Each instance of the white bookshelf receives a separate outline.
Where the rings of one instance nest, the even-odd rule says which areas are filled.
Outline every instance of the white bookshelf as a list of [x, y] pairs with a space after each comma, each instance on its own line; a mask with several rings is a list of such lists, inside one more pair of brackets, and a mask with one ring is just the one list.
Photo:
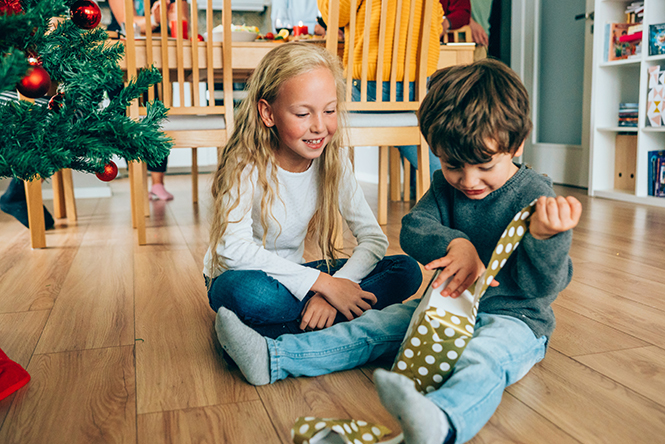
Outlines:
[[[607, 62], [604, 57], [606, 33], [604, 24], [612, 22], [618, 23], [626, 21], [624, 11], [631, 1], [623, 0], [595, 0], [595, 26], [593, 46], [593, 69], [592, 78], [589, 194], [595, 196], [624, 201], [665, 207], [665, 198], [648, 196], [648, 151], [665, 150], [665, 127], [646, 127], [646, 111], [648, 76], [648, 67], [659, 65], [665, 67], [665, 55], [649, 56], [648, 37], [650, 24], [665, 23], [665, 0], [645, 0], [642, 53], [629, 59]], [[635, 181], [635, 190], [615, 190], [615, 138], [619, 134], [637, 134]], [[621, 102], [639, 102], [638, 128], [618, 127], [618, 110]]]

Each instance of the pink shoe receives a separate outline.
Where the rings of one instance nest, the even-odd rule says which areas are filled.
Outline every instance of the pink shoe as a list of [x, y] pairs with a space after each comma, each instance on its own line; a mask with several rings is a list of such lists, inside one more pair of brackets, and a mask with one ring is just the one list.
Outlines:
[[166, 190], [163, 184], [153, 184], [150, 191], [150, 200], [160, 200], [169, 201], [174, 199], [174, 196]]

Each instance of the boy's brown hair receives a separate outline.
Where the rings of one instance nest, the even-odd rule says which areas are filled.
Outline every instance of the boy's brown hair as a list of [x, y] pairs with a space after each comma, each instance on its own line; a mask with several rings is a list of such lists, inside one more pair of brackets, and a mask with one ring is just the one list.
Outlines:
[[479, 164], [488, 162], [495, 152], [486, 145], [489, 140], [497, 143], [499, 153], [515, 153], [526, 138], [532, 127], [528, 94], [521, 81], [514, 71], [501, 62], [493, 59], [484, 59], [469, 65], [453, 66], [436, 72], [430, 79], [429, 90], [418, 112], [421, 131], [431, 148], [432, 152], [454, 168], [466, 164]]

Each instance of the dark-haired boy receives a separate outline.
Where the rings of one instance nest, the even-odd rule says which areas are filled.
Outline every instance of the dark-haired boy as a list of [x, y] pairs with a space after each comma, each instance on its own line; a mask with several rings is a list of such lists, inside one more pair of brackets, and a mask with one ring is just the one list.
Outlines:
[[[515, 214], [534, 200], [538, 200], [527, 234], [481, 300], [474, 334], [450, 378], [438, 389], [424, 395], [416, 390], [413, 381], [399, 374], [377, 369], [374, 378], [383, 405], [400, 422], [406, 443], [421, 444], [461, 443], [470, 440], [490, 418], [498, 406], [505, 388], [522, 378], [544, 355], [555, 322], [551, 304], [572, 279], [572, 264], [568, 254], [574, 229], [581, 215], [581, 204], [573, 197], [555, 197], [550, 179], [512, 161], [522, 153], [525, 140], [531, 128], [528, 96], [516, 73], [498, 61], [486, 59], [470, 65], [452, 67], [435, 73], [431, 78], [429, 91], [419, 111], [420, 127], [432, 150], [441, 159], [442, 171], [435, 173], [430, 190], [403, 219], [400, 240], [403, 250], [429, 269], [444, 269], [432, 284], [435, 288], [451, 277], [442, 295], [456, 298], [482, 274], [503, 231]], [[320, 331], [296, 335], [284, 335], [274, 340], [263, 338], [240, 322], [231, 312], [219, 310], [216, 323], [218, 337], [223, 347], [236, 362], [249, 382], [256, 385], [271, 383], [289, 376], [313, 376], [355, 367], [381, 357], [395, 358], [418, 300], [366, 312], [357, 319]]]

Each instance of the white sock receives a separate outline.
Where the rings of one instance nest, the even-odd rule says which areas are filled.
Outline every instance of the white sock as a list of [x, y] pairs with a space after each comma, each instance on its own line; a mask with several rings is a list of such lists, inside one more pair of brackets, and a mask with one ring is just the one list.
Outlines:
[[216, 316], [215, 327], [219, 341], [223, 348], [238, 366], [249, 383], [253, 385], [264, 385], [270, 383], [269, 354], [265, 338], [242, 322], [233, 312], [221, 306]]
[[391, 415], [397, 419], [401, 426], [405, 444], [442, 444], [447, 437], [450, 430], [450, 425], [447, 417], [441, 409], [415, 389], [414, 382], [406, 376], [378, 368], [374, 373], [374, 380], [381, 402]]

